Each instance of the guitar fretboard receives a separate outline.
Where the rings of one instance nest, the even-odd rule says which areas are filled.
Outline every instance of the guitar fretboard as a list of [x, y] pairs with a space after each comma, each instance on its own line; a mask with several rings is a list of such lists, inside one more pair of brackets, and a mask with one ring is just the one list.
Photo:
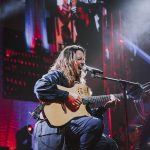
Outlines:
[[[82, 99], [82, 103], [85, 105], [90, 104], [94, 104], [103, 105], [110, 100], [110, 95], [102, 95], [100, 96], [95, 96], [85, 97]], [[113, 94], [114, 96], [120, 99], [123, 99], [123, 94], [122, 93], [120, 94]]]

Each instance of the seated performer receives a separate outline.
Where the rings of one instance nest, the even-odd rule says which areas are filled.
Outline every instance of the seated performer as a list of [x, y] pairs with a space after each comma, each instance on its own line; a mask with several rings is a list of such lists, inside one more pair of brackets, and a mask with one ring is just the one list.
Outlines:
[[[104, 126], [103, 125], [103, 120], [101, 116], [107, 109], [113, 107], [120, 101], [111, 94], [110, 99], [104, 106], [98, 108], [92, 109], [87, 102], [86, 108], [82, 100], [89, 96], [90, 96], [88, 87], [86, 85], [85, 79], [86, 73], [82, 67], [85, 63], [86, 52], [84, 48], [80, 46], [76, 45], [72, 45], [64, 48], [53, 65], [50, 69], [47, 74], [43, 75], [42, 78], [37, 81], [34, 88], [34, 92], [41, 103], [45, 103], [44, 110], [40, 115], [40, 120], [36, 123], [34, 133], [34, 150], [65, 150], [63, 149], [71, 150], [83, 150], [100, 149], [104, 149], [105, 145], [107, 150], [111, 149], [116, 150], [117, 146], [115, 142], [105, 136], [102, 136]], [[85, 98], [84, 97], [84, 91], [85, 93]], [[76, 90], [78, 92], [73, 92]]]

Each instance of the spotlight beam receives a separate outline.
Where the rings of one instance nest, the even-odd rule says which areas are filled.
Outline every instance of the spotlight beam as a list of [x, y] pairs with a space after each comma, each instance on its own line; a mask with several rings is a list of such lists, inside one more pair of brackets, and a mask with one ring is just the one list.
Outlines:
[[3, 4], [0, 8], [0, 20], [2, 20], [11, 16], [14, 14], [18, 13], [19, 12], [25, 8], [25, 0], [23, 0], [16, 2], [17, 1], [12, 1], [8, 3]]
[[141, 49], [136, 45], [132, 42], [126, 38], [124, 38], [125, 44], [131, 52], [133, 52], [136, 56], [136, 54], [149, 64], [150, 64], [150, 55], [149, 55], [145, 52], [143, 52], [145, 51]]

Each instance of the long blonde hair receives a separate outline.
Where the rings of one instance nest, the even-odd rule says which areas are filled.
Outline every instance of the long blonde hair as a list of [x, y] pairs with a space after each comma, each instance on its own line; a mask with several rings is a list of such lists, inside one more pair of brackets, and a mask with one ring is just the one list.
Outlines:
[[85, 73], [82, 69], [80, 73], [81, 74], [76, 74], [75, 69], [74, 71], [73, 66], [75, 59], [75, 54], [77, 50], [78, 50], [82, 51], [85, 56], [86, 54], [85, 49], [82, 47], [78, 45], [73, 45], [69, 46], [66, 46], [60, 53], [58, 57], [53, 65], [50, 69], [51, 70], [60, 70], [64, 75], [68, 82], [68, 86], [73, 86], [75, 81], [82, 82], [82, 83], [85, 82], [84, 76], [85, 78]]

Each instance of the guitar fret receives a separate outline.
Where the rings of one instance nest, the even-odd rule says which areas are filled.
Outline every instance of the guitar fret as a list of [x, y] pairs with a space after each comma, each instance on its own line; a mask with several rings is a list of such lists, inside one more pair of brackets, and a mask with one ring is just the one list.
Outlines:
[[110, 99], [110, 94], [108, 97], [108, 101], [110, 101], [111, 97]]
[[96, 103], [98, 106], [99, 101], [99, 97], [96, 97]]
[[104, 95], [104, 102], [108, 101], [108, 96]]
[[[110, 101], [110, 95], [103, 95], [99, 96], [95, 96], [85, 97], [83, 99], [83, 104], [88, 104], [89, 103], [99, 105], [103, 105], [107, 102]], [[113, 94], [114, 96], [120, 99], [124, 98], [123, 97], [123, 94]]]
[[105, 100], [105, 96], [101, 96], [102, 100], [101, 105], [103, 104]]

